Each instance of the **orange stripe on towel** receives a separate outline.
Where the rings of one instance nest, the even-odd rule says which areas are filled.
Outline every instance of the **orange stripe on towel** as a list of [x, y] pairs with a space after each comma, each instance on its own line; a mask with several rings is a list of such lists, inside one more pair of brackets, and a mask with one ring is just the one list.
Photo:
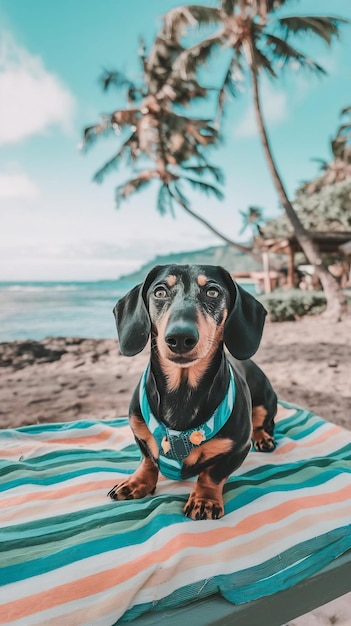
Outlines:
[[283, 454], [290, 451], [294, 449], [303, 448], [313, 448], [314, 445], [318, 445], [328, 440], [332, 436], [336, 434], [340, 434], [340, 427], [334, 425], [330, 425], [330, 427], [316, 438], [310, 438], [306, 441], [299, 441], [301, 440], [294, 441], [290, 441], [284, 445], [278, 446], [274, 452], [274, 454]]
[[130, 428], [127, 426], [122, 428], [109, 428], [107, 433], [106, 428], [98, 434], [85, 436], [47, 439], [43, 439], [35, 446], [36, 440], [28, 442], [19, 440], [15, 445], [11, 444], [8, 448], [4, 448], [1, 452], [1, 457], [4, 459], [26, 460], [26, 453], [28, 450], [31, 452], [36, 449], [40, 451], [38, 457], [43, 455], [45, 449], [53, 449], [54, 445], [59, 446], [66, 446], [74, 448], [82, 448], [91, 446], [102, 443], [111, 438], [111, 449], [113, 449], [113, 445], [121, 442], [125, 442], [126, 446], [135, 442]]
[[[214, 529], [199, 534], [191, 533], [184, 533], [176, 538], [172, 537], [169, 542], [156, 551], [145, 554], [124, 565], [118, 564], [113, 568], [59, 586], [3, 605], [0, 611], [0, 622], [4, 624], [23, 618], [33, 613], [33, 607], [39, 607], [41, 611], [108, 590], [131, 579], [143, 571], [147, 572], [152, 566], [156, 566], [172, 557], [187, 547], [194, 548], [204, 548], [216, 545], [238, 536], [243, 536], [267, 525], [274, 524], [298, 511], [305, 512], [311, 509], [346, 501], [351, 497], [351, 484], [338, 491], [326, 494], [299, 497], [280, 504], [268, 510], [253, 514], [241, 521], [235, 527], [224, 527], [220, 524]], [[84, 561], [82, 561], [82, 572], [84, 568]]]
[[114, 480], [112, 473], [111, 478], [100, 481], [93, 481], [85, 483], [74, 484], [69, 486], [63, 487], [56, 486], [55, 488], [46, 491], [42, 490], [38, 492], [34, 492], [29, 496], [27, 491], [23, 494], [6, 498], [0, 501], [2, 509], [5, 507], [11, 507], [23, 504], [29, 505], [36, 502], [51, 500], [60, 500], [76, 494], [79, 490], [79, 494], [92, 492], [95, 491], [106, 490], [106, 495]]

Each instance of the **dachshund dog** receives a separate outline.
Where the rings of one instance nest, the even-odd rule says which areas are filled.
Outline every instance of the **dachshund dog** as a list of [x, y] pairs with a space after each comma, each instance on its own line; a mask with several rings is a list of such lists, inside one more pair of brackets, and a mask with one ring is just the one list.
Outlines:
[[143, 283], [135, 287], [118, 302], [114, 310], [121, 354], [131, 356], [143, 351], [151, 334], [151, 352], [150, 361], [131, 399], [129, 415], [131, 429], [142, 454], [142, 461], [135, 473], [113, 488], [108, 495], [115, 500], [138, 499], [154, 493], [159, 473], [174, 479], [186, 479], [193, 476], [198, 476], [194, 489], [184, 507], [184, 514], [193, 519], [217, 519], [224, 516], [223, 487], [230, 474], [242, 464], [251, 447], [251, 438], [257, 451], [271, 452], [275, 446], [273, 436], [277, 397], [265, 374], [249, 359], [258, 349], [263, 329], [266, 311], [256, 299], [237, 284], [223, 267], [207, 265], [166, 265], [153, 268]]

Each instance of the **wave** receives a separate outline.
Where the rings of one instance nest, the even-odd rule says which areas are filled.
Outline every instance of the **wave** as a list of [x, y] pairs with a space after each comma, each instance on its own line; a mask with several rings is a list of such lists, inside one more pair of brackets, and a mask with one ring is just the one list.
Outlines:
[[78, 287], [74, 286], [63, 286], [59, 285], [43, 286], [19, 285], [13, 285], [5, 287], [0, 284], [0, 289], [3, 289], [7, 291], [14, 292], [34, 292], [57, 291], [76, 291]]

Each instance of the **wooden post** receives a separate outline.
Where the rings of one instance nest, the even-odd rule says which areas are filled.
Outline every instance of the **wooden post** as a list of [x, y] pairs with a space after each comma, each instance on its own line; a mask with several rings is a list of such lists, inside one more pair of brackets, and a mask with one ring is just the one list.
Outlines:
[[292, 246], [291, 242], [288, 248], [288, 277], [287, 275], [288, 283], [288, 287], [293, 289], [294, 285], [294, 273], [295, 269], [294, 264], [295, 253], [293, 245]]
[[269, 259], [269, 254], [268, 250], [262, 253], [263, 262], [264, 278], [264, 289], [265, 293], [271, 293], [272, 289], [271, 288], [270, 274]]

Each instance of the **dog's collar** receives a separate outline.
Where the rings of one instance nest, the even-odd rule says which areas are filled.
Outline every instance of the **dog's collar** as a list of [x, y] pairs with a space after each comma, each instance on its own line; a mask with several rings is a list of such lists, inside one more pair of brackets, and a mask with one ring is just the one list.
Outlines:
[[182, 465], [182, 461], [188, 456], [192, 449], [196, 448], [214, 437], [225, 424], [232, 413], [235, 401], [236, 391], [236, 387], [233, 372], [229, 364], [229, 371], [230, 375], [228, 389], [223, 399], [211, 417], [205, 422], [196, 428], [183, 431], [177, 431], [169, 428], [163, 423], [157, 420], [152, 412], [147, 395], [146, 384], [149, 368], [149, 364], [145, 370], [140, 381], [139, 394], [140, 406], [143, 418], [157, 442], [159, 449], [159, 465], [162, 473], [168, 477], [176, 479], [180, 478], [180, 472]]

